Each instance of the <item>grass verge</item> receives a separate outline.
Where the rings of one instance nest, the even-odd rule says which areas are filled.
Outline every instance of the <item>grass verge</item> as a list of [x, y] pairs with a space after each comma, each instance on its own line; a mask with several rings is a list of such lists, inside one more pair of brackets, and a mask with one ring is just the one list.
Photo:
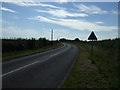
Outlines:
[[108, 88], [108, 82], [104, 76], [103, 78], [103, 75], [99, 73], [98, 69], [97, 68], [94, 64], [92, 64], [91, 60], [89, 58], [89, 52], [88, 54], [89, 47], [87, 45], [80, 43], [71, 43], [74, 44], [80, 48], [80, 52], [76, 62], [73, 67], [70, 73], [62, 86], [62, 88]]
[[42, 48], [31, 50], [19, 51], [13, 52], [3, 53], [2, 56], [2, 61], [1, 59], [2, 62], [13, 59], [21, 57], [30, 55], [42, 52], [48, 51], [62, 46], [62, 44], [61, 43], [57, 43], [52, 46], [47, 46]]
[[95, 64], [97, 67], [99, 71], [99, 73], [103, 74], [106, 78], [108, 81], [109, 82], [108, 85], [109, 88], [118, 88], [119, 84], [118, 86], [118, 77], [119, 79], [118, 72], [119, 72], [118, 67], [119, 67], [118, 62], [119, 64], [118, 55], [118, 50], [116, 49], [104, 49], [100, 47], [95, 47], [94, 45], [94, 49], [92, 50], [94, 50], [94, 54], [93, 59], [91, 58], [90, 53], [89, 51], [89, 59], [92, 59]]

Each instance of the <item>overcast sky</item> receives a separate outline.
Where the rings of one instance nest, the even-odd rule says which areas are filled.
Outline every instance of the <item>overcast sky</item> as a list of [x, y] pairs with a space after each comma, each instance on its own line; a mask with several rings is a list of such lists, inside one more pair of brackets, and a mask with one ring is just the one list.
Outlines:
[[8, 38], [13, 37], [32, 38], [30, 37], [36, 38], [45, 37], [50, 40], [50, 33], [52, 28], [54, 31], [54, 39], [58, 39], [62, 38], [73, 39], [78, 38], [86, 41], [91, 31], [94, 31], [100, 41], [102, 39], [107, 39], [111, 38], [112, 39], [118, 37], [118, 9], [118, 3], [116, 2], [68, 2], [42, 2], [35, 2], [31, 0], [31, 2], [24, 2], [24, 0], [20, 1], [22, 2], [3, 2], [1, 7], [0, 12], [2, 12], [2, 17], [0, 21], [1, 23], [2, 21], [2, 37], [6, 37]]

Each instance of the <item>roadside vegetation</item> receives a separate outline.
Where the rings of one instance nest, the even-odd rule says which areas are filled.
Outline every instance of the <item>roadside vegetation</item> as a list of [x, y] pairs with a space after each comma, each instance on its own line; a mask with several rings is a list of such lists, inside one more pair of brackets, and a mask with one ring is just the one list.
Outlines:
[[67, 42], [75, 45], [79, 47], [80, 51], [77, 59], [76, 62], [73, 67], [70, 73], [64, 83], [62, 87], [65, 88], [118, 88], [120, 83], [120, 77], [119, 79], [120, 74], [119, 69], [120, 71], [119, 64], [120, 66], [119, 53], [120, 47], [119, 49], [120, 43], [120, 39], [116, 39], [112, 40], [108, 39], [110, 40], [95, 41], [94, 44], [93, 52], [94, 50], [93, 57], [91, 55], [91, 42], [83, 41], [75, 40], [77, 41], [67, 41]]
[[[75, 64], [74, 64], [70, 73], [62, 86], [62, 88], [118, 88], [120, 85], [120, 66], [119, 68], [120, 62], [119, 58], [120, 54], [119, 52], [120, 50], [120, 39], [116, 39], [110, 40], [112, 39], [99, 41], [94, 41], [93, 56], [92, 58], [91, 53], [91, 42], [84, 41], [80, 41], [77, 37], [75, 40], [67, 40], [64, 38], [59, 40], [62, 42], [64, 42], [73, 44], [79, 47], [80, 51], [79, 52], [78, 57]], [[2, 39], [2, 61], [5, 61], [33, 54], [50, 50], [62, 46], [62, 44], [58, 41], [53, 41], [53, 43], [48, 40], [45, 38], [33, 39], [35, 38], [27, 39], [16, 38], [12, 39]]]
[[[119, 49], [120, 45], [119, 47], [120, 43], [120, 39], [116, 39], [112, 40], [108, 39], [110, 40], [106, 40], [95, 42], [94, 43], [94, 47], [95, 45], [94, 50], [94, 54], [93, 58], [90, 56], [89, 57], [97, 67], [99, 71], [99, 73], [103, 74], [104, 76], [108, 81], [108, 87], [113, 88], [117, 88], [119, 85], [119, 79], [120, 75], [119, 73], [120, 67], [119, 69], [120, 62], [119, 57], [119, 53], [120, 47]], [[90, 52], [88, 53], [90, 54]]]
[[37, 40], [33, 38], [29, 39], [15, 38], [13, 39], [2, 39], [2, 61], [10, 60], [13, 59], [25, 56], [30, 55], [37, 53], [38, 53], [50, 50], [56, 48], [60, 47], [61, 46], [63, 45], [58, 41], [55, 41], [51, 42], [45, 38], [41, 38], [37, 39]]

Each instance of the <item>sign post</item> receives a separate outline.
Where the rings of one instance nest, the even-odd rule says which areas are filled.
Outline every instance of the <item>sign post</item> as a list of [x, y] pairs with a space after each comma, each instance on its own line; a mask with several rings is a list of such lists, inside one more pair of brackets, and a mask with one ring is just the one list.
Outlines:
[[92, 63], [94, 63], [93, 60], [93, 41], [96, 40], [97, 40], [97, 38], [93, 31], [92, 31], [89, 37], [88, 36], [88, 40], [91, 40], [91, 51]]

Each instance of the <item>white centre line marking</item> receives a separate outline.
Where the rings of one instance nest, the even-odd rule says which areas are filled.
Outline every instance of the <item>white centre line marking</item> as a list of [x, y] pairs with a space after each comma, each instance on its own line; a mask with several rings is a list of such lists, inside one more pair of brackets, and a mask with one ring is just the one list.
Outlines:
[[36, 61], [27, 65], [24, 66], [16, 69], [4, 74], [0, 75], [0, 77], [2, 77], [14, 72], [22, 69], [32, 65], [37, 63], [45, 61], [51, 57], [55, 56], [61, 53], [57, 53], [55, 54], [54, 54], [50, 56], [49, 57], [44, 59], [40, 61]]
[[0, 77], [2, 77], [9, 74], [22, 69], [32, 65], [37, 63], [41, 61], [36, 61], [32, 63], [19, 68], [11, 71], [2, 75], [0, 75]]

